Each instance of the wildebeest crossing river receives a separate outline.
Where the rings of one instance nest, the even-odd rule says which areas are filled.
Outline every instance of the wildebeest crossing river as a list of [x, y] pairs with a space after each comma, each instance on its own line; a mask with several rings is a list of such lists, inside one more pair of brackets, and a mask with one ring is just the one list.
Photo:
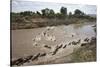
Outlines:
[[[66, 56], [73, 52], [73, 49], [81, 47], [81, 43], [90, 42], [90, 41], [92, 37], [96, 37], [96, 34], [94, 30], [93, 25], [95, 25], [94, 23], [92, 24], [71, 24], [66, 26], [66, 25], [57, 26], [47, 27], [31, 29], [14, 30], [12, 30], [12, 61], [16, 60], [16, 59], [25, 57], [24, 60], [27, 56], [29, 59], [28, 64], [27, 61], [21, 65], [26, 65], [38, 64], [42, 63], [44, 64], [50, 61], [55, 60], [58, 58], [60, 58], [64, 56]], [[19, 61], [24, 61], [21, 59], [19, 59]], [[69, 60], [71, 59], [67, 59], [65, 60]], [[22, 64], [18, 64], [20, 65]], [[59, 62], [60, 64], [60, 61]]]

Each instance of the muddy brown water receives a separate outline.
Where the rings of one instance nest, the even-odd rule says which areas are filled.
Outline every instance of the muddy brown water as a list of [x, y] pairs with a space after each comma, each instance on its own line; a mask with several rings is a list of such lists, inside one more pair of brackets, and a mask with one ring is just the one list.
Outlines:
[[[96, 37], [96, 33], [94, 31], [92, 26], [95, 25], [94, 23], [92, 24], [76, 24], [66, 25], [68, 26], [64, 25], [59, 26], [47, 27], [42, 28], [28, 29], [16, 30], [12, 30], [12, 46], [11, 44], [12, 48], [12, 59], [14, 59], [27, 56], [32, 55], [34, 55], [38, 53], [42, 53], [44, 52], [48, 54], [46, 57], [42, 58], [39, 59], [41, 60], [46, 59], [43, 61], [47, 61], [49, 58], [51, 61], [51, 57], [53, 59], [58, 58], [62, 56], [68, 55], [73, 52], [73, 49], [80, 46], [81, 45], [73, 46], [74, 45], [67, 46], [67, 48], [59, 50], [59, 51], [56, 55], [52, 57], [50, 53], [53, 51], [54, 51], [54, 50], [56, 46], [62, 44], [60, 43], [67, 44], [73, 41], [77, 41], [77, 40], [81, 39], [81, 42], [84, 42], [84, 39], [88, 37], [90, 39], [92, 37]], [[51, 49], [45, 48], [44, 45], [47, 45], [51, 47]], [[57, 41], [54, 41], [50, 40], [50, 37], [52, 37]], [[33, 64], [36, 64], [39, 62], [41, 61], [37, 61], [37, 63], [36, 62], [31, 63]], [[46, 32], [46, 34], [44, 37], [43, 32]], [[37, 38], [36, 37], [40, 40], [35, 40], [35, 41], [33, 40]], [[50, 28], [49, 30], [47, 29]]]

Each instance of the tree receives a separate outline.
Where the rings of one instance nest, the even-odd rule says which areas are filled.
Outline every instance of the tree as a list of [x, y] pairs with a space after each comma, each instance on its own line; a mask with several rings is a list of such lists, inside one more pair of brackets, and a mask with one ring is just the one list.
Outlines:
[[83, 18], [85, 16], [84, 12], [80, 11], [82, 10], [76, 9], [74, 12], [74, 16], [79, 18]]
[[60, 12], [61, 14], [66, 15], [67, 15], [67, 8], [63, 7], [61, 7]]
[[50, 8], [49, 18], [54, 18], [55, 16], [55, 12], [51, 9]]
[[42, 16], [47, 17], [49, 13], [49, 9], [48, 8], [44, 8], [46, 9], [41, 10], [42, 14]]
[[62, 6], [60, 10], [61, 16], [62, 17], [60, 18], [65, 19], [67, 15], [67, 8], [63, 7]]
[[50, 10], [50, 14], [55, 14], [55, 13], [51, 8]]
[[56, 13], [56, 18], [57, 18], [61, 19], [62, 17], [63, 16], [59, 13]]
[[69, 18], [73, 17], [72, 16], [72, 12], [69, 12]]
[[42, 11], [41, 9], [42, 15], [43, 16], [45, 16], [45, 9], [43, 9]]
[[35, 12], [40, 16], [41, 16], [41, 13], [38, 11]]
[[32, 16], [32, 11], [23, 11], [25, 12], [20, 12], [20, 15], [23, 16]]
[[55, 14], [55, 12], [51, 9], [46, 8], [42, 10], [41, 9], [42, 15], [43, 17], [52, 18], [54, 18]]

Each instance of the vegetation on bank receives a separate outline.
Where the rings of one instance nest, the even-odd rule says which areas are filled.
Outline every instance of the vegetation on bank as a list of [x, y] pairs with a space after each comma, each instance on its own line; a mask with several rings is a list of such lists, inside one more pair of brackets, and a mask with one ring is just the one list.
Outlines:
[[92, 39], [94, 40], [91, 40], [91, 42], [86, 44], [86, 45], [81, 47], [81, 48], [74, 50], [74, 52], [70, 55], [72, 55], [72, 59], [71, 62], [85, 62], [96, 61], [96, 39]]
[[60, 12], [61, 13], [55, 13], [54, 10], [47, 8], [41, 10], [41, 12], [38, 11], [34, 12], [30, 11], [18, 12], [20, 13], [11, 12], [11, 29], [26, 29], [35, 28], [49, 26], [53, 26], [65, 24], [66, 25], [79, 22], [83, 21], [81, 22], [92, 21], [96, 21], [96, 17], [94, 17], [87, 15], [83, 12], [78, 9], [75, 10], [73, 15], [72, 12], [67, 13], [67, 8], [63, 7], [61, 7]]

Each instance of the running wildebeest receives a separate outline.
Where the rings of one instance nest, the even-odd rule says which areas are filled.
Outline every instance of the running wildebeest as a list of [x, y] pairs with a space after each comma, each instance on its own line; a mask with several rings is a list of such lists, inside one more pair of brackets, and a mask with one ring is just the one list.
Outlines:
[[96, 42], [96, 38], [94, 37], [92, 37], [90, 43], [90, 45], [94, 45], [92, 44]]
[[74, 36], [73, 34], [72, 37]]
[[64, 45], [62, 43], [59, 47], [58, 44], [55, 50], [52, 55], [55, 55], [59, 49]]
[[23, 64], [24, 59], [23, 58], [19, 58], [19, 59], [12, 61], [12, 65], [18, 65], [19, 66]]
[[71, 45], [71, 41], [70, 43], [67, 45]]
[[81, 46], [86, 46], [88, 44], [86, 43], [82, 43]]
[[46, 32], [43, 32], [43, 36], [47, 35], [46, 34]]
[[92, 36], [91, 41], [95, 41], [96, 39], [97, 38], [93, 37]]
[[66, 48], [67, 44], [66, 46], [65, 44], [63, 48]]
[[43, 46], [49, 49], [51, 49], [51, 47], [47, 45]]
[[34, 55], [29, 55], [31, 56], [26, 57], [24, 61], [24, 63], [26, 62], [30, 62], [28, 61], [31, 60], [33, 56]]
[[89, 39], [87, 38], [85, 38], [84, 41], [89, 42]]
[[77, 42], [73, 41], [72, 43], [73, 45], [77, 45]]
[[29, 59], [30, 61], [33, 56], [31, 56], [33, 55], [29, 56], [25, 58], [20, 58], [12, 62], [12, 65], [18, 65], [18, 66], [22, 65], [27, 62], [29, 62]]
[[33, 59], [32, 57], [32, 61], [37, 60], [40, 55], [40, 53], [39, 53], [35, 56], [34, 57]]
[[42, 53], [41, 55], [40, 53], [40, 57], [46, 56], [46, 53]]
[[81, 40], [80, 38], [77, 43], [78, 45], [81, 41]]
[[63, 45], [62, 43], [61, 45], [56, 47], [58, 47], [58, 49], [62, 47]]

